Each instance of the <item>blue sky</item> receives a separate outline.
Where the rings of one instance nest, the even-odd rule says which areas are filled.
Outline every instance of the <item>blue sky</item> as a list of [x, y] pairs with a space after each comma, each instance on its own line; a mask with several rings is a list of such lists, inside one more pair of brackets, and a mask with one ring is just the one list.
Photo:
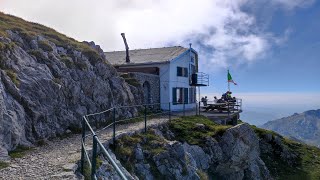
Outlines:
[[[260, 60], [250, 64], [229, 64], [230, 71], [234, 79], [239, 85], [230, 87], [237, 92], [289, 92], [312, 93], [319, 93], [320, 91], [320, 30], [320, 2], [316, 2], [310, 6], [289, 11], [280, 9], [272, 10], [271, 12], [257, 11], [255, 12], [247, 8], [248, 13], [253, 13], [257, 20], [259, 27], [263, 27], [265, 32], [270, 32], [276, 35], [280, 36], [288, 32], [285, 42], [280, 45], [273, 45]], [[227, 88], [226, 81], [226, 69], [222, 69], [210, 74], [212, 87], [204, 88], [204, 92], [209, 93], [213, 91], [223, 92]]]

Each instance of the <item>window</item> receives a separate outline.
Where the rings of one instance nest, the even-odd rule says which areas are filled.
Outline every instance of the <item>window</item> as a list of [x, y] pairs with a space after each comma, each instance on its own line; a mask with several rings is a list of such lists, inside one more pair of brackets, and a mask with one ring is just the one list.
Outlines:
[[188, 88], [173, 88], [173, 104], [184, 104], [182, 103], [188, 104]]
[[191, 62], [194, 63], [194, 58], [195, 57], [191, 56]]
[[188, 68], [181, 67], [177, 67], [177, 76], [188, 77]]

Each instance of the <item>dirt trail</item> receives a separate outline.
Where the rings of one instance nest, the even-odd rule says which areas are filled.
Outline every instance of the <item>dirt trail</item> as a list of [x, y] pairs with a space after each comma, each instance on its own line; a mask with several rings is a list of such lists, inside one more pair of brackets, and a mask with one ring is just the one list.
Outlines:
[[[12, 159], [9, 167], [0, 170], [0, 179], [7, 180], [27, 180], [50, 179], [77, 179], [72, 169], [76, 168], [75, 164], [80, 158], [81, 147], [80, 142], [81, 136], [79, 133], [63, 139], [57, 139], [50, 141], [44, 146], [37, 147], [33, 150], [26, 153], [26, 155], [22, 158]], [[124, 133], [137, 131], [144, 128], [144, 122], [136, 122], [136, 123], [117, 125], [116, 130], [116, 135]], [[103, 142], [112, 138], [112, 128], [104, 130], [98, 134], [99, 139]], [[147, 126], [149, 126], [163, 123], [168, 121], [168, 118], [159, 118], [155, 119], [147, 120]], [[89, 138], [91, 140], [93, 138]]]

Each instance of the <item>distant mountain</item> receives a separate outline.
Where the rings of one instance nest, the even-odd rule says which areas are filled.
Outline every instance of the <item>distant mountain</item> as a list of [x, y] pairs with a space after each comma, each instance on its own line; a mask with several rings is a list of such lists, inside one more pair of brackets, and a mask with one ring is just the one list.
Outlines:
[[294, 113], [293, 115], [279, 119], [267, 122], [261, 126], [263, 128], [275, 131], [284, 136], [286, 136], [290, 138], [295, 140], [299, 140], [308, 144], [315, 145], [320, 148], [320, 109], [317, 110], [311, 110], [298, 114], [299, 113]]

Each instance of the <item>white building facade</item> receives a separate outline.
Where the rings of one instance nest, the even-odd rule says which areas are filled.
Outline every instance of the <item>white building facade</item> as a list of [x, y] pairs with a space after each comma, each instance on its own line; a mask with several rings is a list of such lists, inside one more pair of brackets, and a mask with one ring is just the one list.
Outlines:
[[[155, 48], [150, 49], [129, 50], [130, 62], [124, 62], [125, 55], [125, 51], [109, 52], [105, 53], [107, 60], [116, 67], [117, 71], [121, 73], [136, 72], [155, 75], [158, 75], [160, 80], [158, 81], [160, 89], [159, 99], [152, 98], [154, 101], [149, 103], [160, 102], [162, 109], [169, 109], [169, 102], [171, 111], [179, 111], [185, 109], [192, 109], [196, 107], [196, 86], [191, 85], [192, 74], [196, 74], [198, 71], [198, 53], [192, 48], [185, 48], [179, 46], [175, 47]], [[142, 81], [141, 84], [145, 84]]]

